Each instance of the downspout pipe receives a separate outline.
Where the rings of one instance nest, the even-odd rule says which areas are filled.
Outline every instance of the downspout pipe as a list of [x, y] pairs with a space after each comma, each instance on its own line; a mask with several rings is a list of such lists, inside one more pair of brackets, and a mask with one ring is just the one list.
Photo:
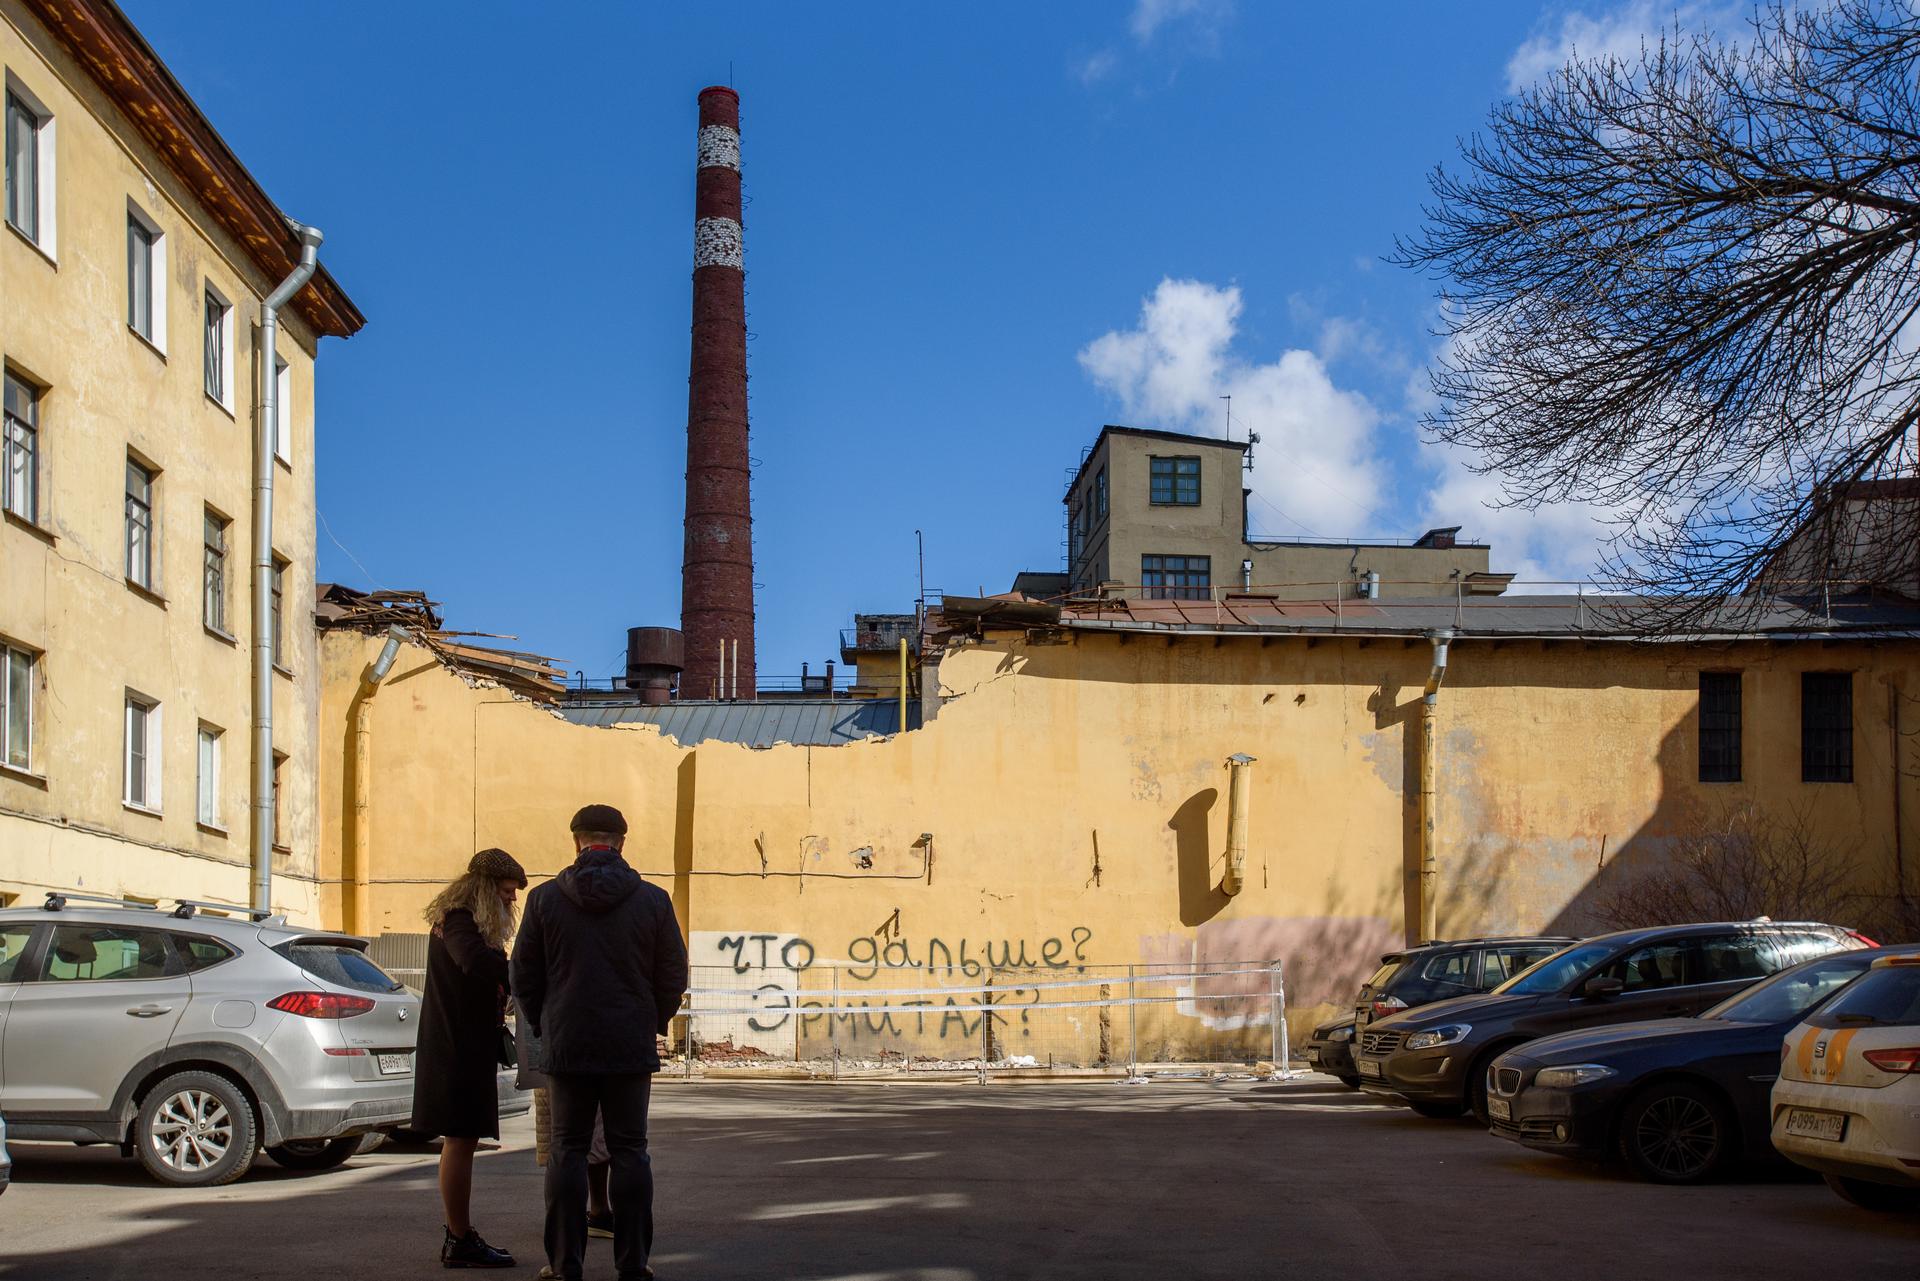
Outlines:
[[353, 701], [354, 753], [354, 795], [349, 870], [355, 896], [345, 926], [355, 934], [368, 935], [370, 931], [371, 788], [372, 782], [370, 728], [370, 705], [381, 683], [389, 673], [406, 635], [404, 628], [395, 623], [389, 627], [382, 650], [363, 673], [360, 687]]
[[277, 360], [278, 313], [307, 283], [317, 268], [317, 251], [324, 238], [319, 229], [289, 221], [301, 244], [298, 264], [263, 301], [260, 314], [260, 337], [257, 353], [259, 395], [254, 434], [255, 476], [253, 514], [253, 678], [251, 832], [251, 907], [270, 912], [275, 803], [273, 753], [273, 664], [271, 601], [273, 563], [272, 513], [275, 460], [274, 436], [279, 418]]
[[1440, 629], [1426, 634], [1432, 646], [1432, 660], [1421, 703], [1420, 799], [1419, 830], [1420, 847], [1418, 928], [1410, 944], [1438, 938], [1437, 917], [1437, 697], [1447, 672], [1452, 630]]
[[1243, 887], [1249, 839], [1250, 793], [1250, 767], [1257, 759], [1246, 753], [1235, 753], [1227, 758], [1229, 773], [1229, 803], [1226, 864], [1220, 886], [1221, 892], [1229, 896], [1237, 895]]

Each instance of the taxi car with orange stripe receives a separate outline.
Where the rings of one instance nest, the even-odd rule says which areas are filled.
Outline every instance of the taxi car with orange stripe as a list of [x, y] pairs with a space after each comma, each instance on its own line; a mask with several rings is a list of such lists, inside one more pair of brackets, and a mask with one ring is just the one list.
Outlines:
[[1773, 1145], [1788, 1159], [1821, 1173], [1835, 1193], [1863, 1208], [1886, 1211], [1920, 1210], [1920, 956], [1900, 955], [1878, 959], [1868, 972], [1810, 1015], [1784, 1038], [1780, 1075], [1771, 1093]]

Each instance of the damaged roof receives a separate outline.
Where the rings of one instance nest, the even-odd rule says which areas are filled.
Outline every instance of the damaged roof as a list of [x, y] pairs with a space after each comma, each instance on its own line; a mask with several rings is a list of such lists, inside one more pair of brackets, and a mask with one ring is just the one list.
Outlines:
[[[710, 741], [765, 748], [777, 745], [840, 746], [875, 737], [884, 737], [899, 732], [899, 699], [782, 700], [763, 702], [721, 702], [687, 701], [661, 705], [597, 703], [568, 704], [558, 708], [558, 715], [575, 724], [601, 726], [650, 723], [682, 746], [690, 747]], [[918, 708], [909, 702], [909, 728], [919, 728]]]
[[556, 703], [564, 692], [566, 673], [554, 660], [538, 654], [473, 644], [462, 638], [514, 639], [500, 634], [445, 630], [437, 604], [420, 591], [363, 591], [339, 584], [317, 583], [315, 589], [314, 621], [321, 630], [354, 630], [370, 634], [398, 626], [453, 670], [492, 682], [539, 702]]

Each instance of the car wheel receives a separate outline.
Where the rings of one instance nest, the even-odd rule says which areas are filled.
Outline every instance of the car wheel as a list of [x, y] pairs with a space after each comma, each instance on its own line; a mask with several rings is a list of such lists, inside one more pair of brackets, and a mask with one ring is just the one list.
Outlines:
[[1361, 1086], [1361, 1082], [1359, 1077], [1350, 1075], [1341, 1075], [1336, 1078], [1340, 1083], [1350, 1089], [1358, 1090]]
[[147, 1093], [136, 1116], [133, 1147], [144, 1168], [160, 1183], [182, 1187], [217, 1187], [240, 1178], [251, 1167], [257, 1147], [257, 1125], [252, 1106], [242, 1091], [229, 1079], [205, 1071], [186, 1071], [162, 1079]]
[[278, 1165], [290, 1170], [315, 1171], [335, 1168], [359, 1152], [363, 1136], [354, 1135], [330, 1140], [297, 1140], [267, 1148], [266, 1152]]
[[1864, 1180], [1829, 1174], [1825, 1176], [1826, 1183], [1835, 1193], [1853, 1205], [1870, 1211], [1886, 1213], [1920, 1210], [1920, 1190], [1892, 1186]]
[[1407, 1105], [1418, 1114], [1424, 1117], [1439, 1119], [1457, 1118], [1466, 1112], [1466, 1107], [1460, 1103], [1433, 1101], [1410, 1101]]
[[1707, 1090], [1681, 1081], [1654, 1085], [1635, 1096], [1622, 1112], [1618, 1141], [1621, 1155], [1634, 1172], [1647, 1181], [1670, 1184], [1703, 1183], [1719, 1171], [1731, 1157], [1735, 1139], [1733, 1119], [1721, 1098]]

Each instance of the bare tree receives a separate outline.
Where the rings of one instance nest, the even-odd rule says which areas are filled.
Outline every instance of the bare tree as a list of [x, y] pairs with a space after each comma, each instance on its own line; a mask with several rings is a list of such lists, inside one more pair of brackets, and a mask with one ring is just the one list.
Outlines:
[[[1424, 231], [1399, 246], [1398, 261], [1440, 275], [1448, 352], [1431, 376], [1443, 407], [1426, 421], [1436, 438], [1471, 448], [1517, 506], [1583, 500], [1619, 514], [1602, 576], [1621, 589], [1689, 599], [1666, 614], [1669, 625], [1697, 623], [1771, 574], [1775, 591], [1820, 595], [1811, 578], [1911, 579], [1915, 528], [1887, 541], [1889, 564], [1874, 564], [1855, 546], [1778, 555], [1815, 515], [1882, 478], [1911, 476], [1920, 399], [1920, 87], [1920, 17], [1894, 0], [1835, 0], [1802, 8], [1769, 4], [1731, 39], [1673, 31], [1631, 59], [1583, 58], [1494, 108], [1485, 131], [1462, 142], [1464, 169], [1435, 171]], [[1858, 542], [1858, 529], [1828, 528], [1827, 543]]]
[[1751, 920], [1764, 915], [1776, 920], [1814, 920], [1855, 927], [1882, 942], [1905, 942], [1920, 937], [1920, 906], [1890, 883], [1882, 893], [1878, 879], [1861, 866], [1857, 849], [1825, 838], [1804, 808], [1775, 814], [1747, 802], [1697, 816], [1671, 837], [1656, 866], [1635, 876], [1630, 870], [1596, 899], [1587, 911], [1599, 925], [1612, 930], [1694, 922]]

